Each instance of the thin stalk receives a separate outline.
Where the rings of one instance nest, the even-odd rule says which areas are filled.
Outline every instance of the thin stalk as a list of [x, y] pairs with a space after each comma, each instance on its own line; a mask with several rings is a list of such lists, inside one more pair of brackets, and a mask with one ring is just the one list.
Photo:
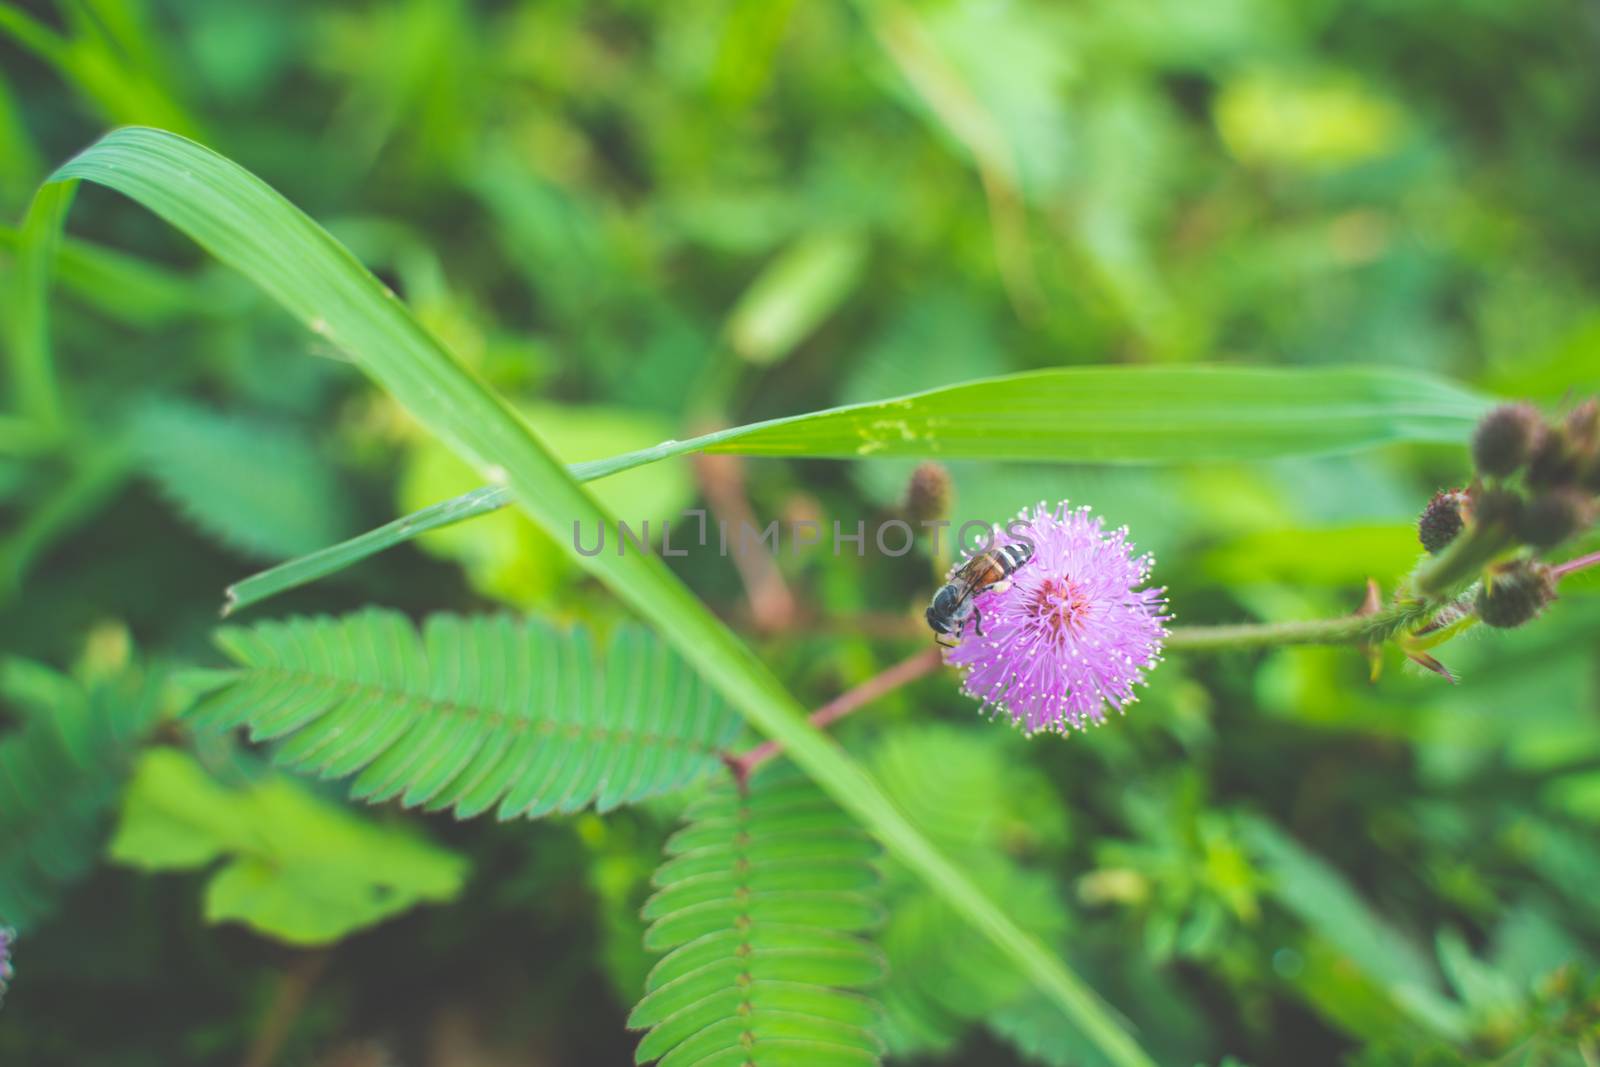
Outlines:
[[1490, 522], [1471, 525], [1435, 557], [1423, 562], [1412, 575], [1408, 584], [1416, 594], [1436, 604], [1452, 599], [1478, 578], [1486, 565], [1516, 544], [1516, 539], [1504, 523]]
[[[1336, 645], [1376, 643], [1413, 631], [1416, 625], [1458, 602], [1453, 597], [1442, 602], [1412, 597], [1398, 601], [1379, 611], [1318, 620], [1210, 626], [1178, 627], [1170, 631], [1164, 647], [1170, 651], [1199, 652], [1297, 645]], [[1557, 580], [1600, 565], [1600, 550], [1551, 567], [1551, 576]], [[1474, 574], [1466, 580], [1453, 579], [1452, 587], [1455, 591], [1477, 579]]]
[[63, 222], [72, 200], [72, 186], [48, 185], [40, 189], [24, 221], [18, 247], [15, 284], [11, 298], [9, 335], [6, 339], [14, 394], [23, 416], [46, 430], [58, 429], [62, 421], [61, 404], [49, 336], [48, 295]]
[[314, 986], [330, 960], [326, 950], [297, 956], [280, 974], [272, 1001], [243, 1062], [243, 1067], [269, 1067], [277, 1061], [283, 1046], [305, 1006]]
[[[929, 647], [842, 694], [819, 708], [808, 717], [811, 724], [819, 729], [823, 729], [870, 703], [910, 682], [934, 672], [943, 663], [938, 647]], [[742, 789], [755, 769], [783, 752], [782, 743], [770, 739], [743, 754], [727, 756], [725, 760]]]
[[1408, 600], [1395, 603], [1375, 613], [1343, 616], [1329, 619], [1172, 628], [1163, 647], [1171, 651], [1196, 652], [1294, 645], [1339, 645], [1383, 641], [1424, 620], [1437, 609], [1437, 605], [1419, 600]]
[[1600, 564], [1600, 550], [1551, 567], [1551, 576], [1557, 580], [1569, 575]]

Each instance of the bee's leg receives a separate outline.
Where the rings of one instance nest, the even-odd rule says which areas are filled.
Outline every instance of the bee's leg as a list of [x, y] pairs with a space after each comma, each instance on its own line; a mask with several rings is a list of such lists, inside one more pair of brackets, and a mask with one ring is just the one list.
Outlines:
[[981, 612], [975, 605], [973, 608], [973, 621], [976, 634], [980, 637], [984, 636], [981, 626]]
[[1012, 580], [1008, 579], [994, 583], [987, 587], [986, 592], [1002, 593], [1010, 589], [1013, 584]]

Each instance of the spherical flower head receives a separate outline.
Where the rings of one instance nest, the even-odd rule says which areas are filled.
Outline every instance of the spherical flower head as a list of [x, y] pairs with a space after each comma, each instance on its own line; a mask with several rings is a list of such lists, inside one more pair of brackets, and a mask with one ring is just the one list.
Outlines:
[[1464, 528], [1463, 505], [1467, 503], [1467, 493], [1462, 490], [1450, 490], [1436, 493], [1420, 516], [1418, 524], [1419, 539], [1425, 550], [1431, 554], [1436, 554], [1444, 549]]
[[1026, 539], [1034, 544], [1033, 558], [1012, 574], [1010, 587], [981, 593], [973, 600], [981, 615], [982, 637], [969, 627], [960, 644], [947, 654], [947, 661], [964, 670], [962, 689], [985, 705], [1006, 713], [1027, 733], [1067, 730], [1105, 722], [1107, 705], [1119, 711], [1137, 698], [1133, 690], [1159, 660], [1167, 619], [1164, 590], [1141, 588], [1154, 566], [1150, 554], [1136, 555], [1125, 528], [1109, 531], [1087, 508], [1069, 509], [1065, 501], [1052, 510], [1043, 501], [1031, 512], [1025, 511], [1004, 531], [996, 531], [996, 547]]

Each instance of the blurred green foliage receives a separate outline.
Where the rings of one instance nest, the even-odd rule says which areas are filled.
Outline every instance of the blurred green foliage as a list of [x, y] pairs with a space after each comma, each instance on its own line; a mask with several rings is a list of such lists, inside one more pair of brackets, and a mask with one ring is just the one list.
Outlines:
[[106, 849], [113, 861], [151, 871], [205, 869], [226, 855], [228, 862], [210, 876], [204, 891], [204, 917], [209, 922], [237, 921], [293, 945], [326, 943], [426, 901], [448, 901], [459, 892], [465, 866], [458, 857], [428, 844], [403, 827], [373, 827], [309, 792], [293, 780], [275, 775], [232, 790], [214, 780], [193, 758], [170, 748], [152, 748], [142, 756], [128, 786], [116, 830]]
[[[1552, 403], [1600, 384], [1600, 208], [1592, 194], [1600, 105], [1599, 24], [1581, 0], [1227, 0], [1129, 5], [1008, 0], [616, 3], [432, 0], [331, 4], [177, 0], [0, 3], [0, 208], [16, 221], [48, 168], [117, 122], [151, 123], [195, 135], [265, 177], [349, 244], [477, 372], [520, 403], [565, 460], [594, 458], [703, 430], [1021, 369], [1096, 363], [1390, 364]], [[26, 235], [0, 228], [7, 366], [0, 442], [0, 898], [23, 933], [0, 1025], [0, 1063], [143, 1065], [239, 1059], [273, 1033], [274, 1005], [319, 974], [274, 1052], [284, 1063], [625, 1063], [624, 1016], [644, 990], [638, 909], [679, 802], [527, 825], [342, 810], [315, 784], [259, 785], [242, 742], [164, 720], [216, 679], [159, 665], [222, 666], [207, 640], [224, 585], [252, 569], [472, 486], [462, 470], [321, 343], [144, 215], [87, 188], [58, 259], [47, 350], [29, 319]], [[1537, 626], [1444, 645], [1458, 687], [1390, 661], [1377, 685], [1351, 650], [1295, 649], [1166, 662], [1133, 715], [1086, 737], [1021, 742], [934, 678], [889, 696], [839, 728], [911, 816], [1095, 982], [1163, 1063], [1592, 1063], [1600, 1035], [1600, 698], [1593, 582], [1575, 585]], [[1460, 450], [1429, 445], [1330, 459], [1136, 469], [955, 464], [957, 522], [1067, 495], [1129, 525], [1184, 622], [1336, 614], [1410, 564], [1415, 510], [1468, 469]], [[885, 1029], [895, 1063], [1095, 1063], [1078, 1034], [893, 868], [884, 885]], [[771, 613], [729, 561], [699, 553], [674, 564], [798, 692], [820, 703], [911, 651], [937, 560], [780, 557], [794, 611]], [[532, 608], [610, 630], [622, 613], [521, 518], [504, 513], [438, 533], [287, 598], [283, 610]], [[758, 460], [745, 464], [739, 490], [758, 517], [871, 518], [899, 507], [906, 466]], [[318, 941], [350, 927], [318, 973], [304, 967], [304, 893], [279, 896], [313, 855], [264, 848], [251, 826], [294, 818], [363, 849], [406, 851], [422, 872], [374, 911], [365, 869], [314, 880], [351, 896], [313, 909]], [[717, 476], [677, 459], [595, 487], [640, 520], [719, 501]], [[183, 862], [152, 847], [153, 800], [182, 784], [214, 833], [161, 831]], [[95, 864], [106, 852], [144, 866], [198, 866], [181, 877]], [[257, 896], [216, 888], [243, 869]], [[59, 396], [37, 390], [39, 366], [53, 367]], [[392, 855], [355, 864], [400, 875]]]

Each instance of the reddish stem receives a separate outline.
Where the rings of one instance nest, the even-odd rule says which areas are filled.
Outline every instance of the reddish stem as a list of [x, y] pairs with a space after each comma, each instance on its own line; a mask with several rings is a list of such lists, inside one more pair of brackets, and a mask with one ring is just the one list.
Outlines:
[[[813, 726], [823, 729], [892, 691], [934, 671], [942, 664], [942, 658], [938, 647], [930, 647], [885, 670], [820, 707], [808, 718]], [[781, 753], [782, 747], [779, 742], [769, 740], [742, 754], [724, 756], [725, 760], [742, 790], [750, 776], [758, 767]]]
[[298, 954], [279, 976], [275, 993], [261, 1026], [243, 1061], [244, 1067], [268, 1067], [275, 1062], [314, 986], [329, 962], [329, 953], [325, 951]]
[[1558, 580], [1565, 576], [1600, 564], [1600, 550], [1562, 563], [1551, 568], [1551, 576]]
[[694, 456], [693, 466], [701, 487], [714, 515], [734, 531], [733, 562], [745, 588], [752, 620], [759, 630], [770, 633], [789, 629], [798, 610], [795, 600], [775, 560], [759, 536], [747, 552], [744, 530], [758, 528], [748, 497], [741, 458], [735, 455], [706, 453]]

